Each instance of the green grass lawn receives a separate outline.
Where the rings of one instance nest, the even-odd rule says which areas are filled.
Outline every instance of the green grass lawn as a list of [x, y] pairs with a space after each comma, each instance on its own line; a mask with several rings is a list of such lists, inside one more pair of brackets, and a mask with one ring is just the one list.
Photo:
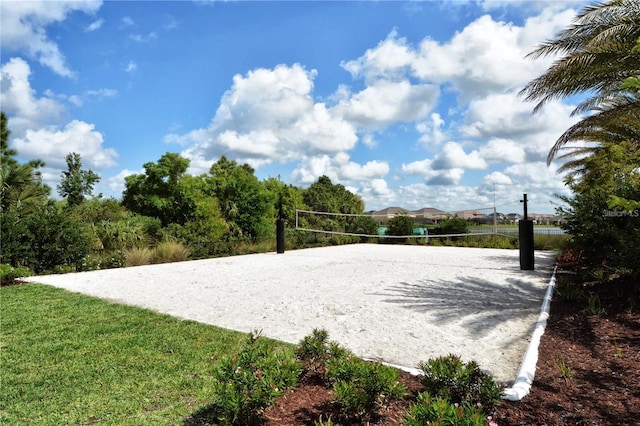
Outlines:
[[[187, 417], [208, 405], [212, 397], [213, 369], [220, 358], [234, 354], [244, 341], [246, 335], [190, 321], [185, 321], [147, 310], [121, 305], [43, 285], [31, 284], [0, 288], [0, 423], [7, 425], [35, 424], [40, 425], [181, 425]], [[274, 345], [287, 346], [278, 342], [270, 342]]]

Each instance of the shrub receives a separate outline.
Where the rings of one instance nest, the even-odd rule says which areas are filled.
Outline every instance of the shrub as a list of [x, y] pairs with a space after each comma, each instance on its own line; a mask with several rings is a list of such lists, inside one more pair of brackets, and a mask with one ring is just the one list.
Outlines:
[[[387, 230], [386, 235], [393, 236], [408, 236], [413, 235], [414, 219], [411, 217], [403, 214], [394, 217], [390, 219], [387, 225]], [[406, 241], [406, 237], [405, 239], [398, 238], [398, 239], [395, 238], [391, 241], [400, 242]]]
[[119, 250], [115, 250], [113, 251], [103, 251], [91, 252], [83, 259], [79, 270], [84, 271], [118, 268], [125, 266], [125, 256], [123, 251]]
[[467, 404], [463, 404], [453, 403], [445, 397], [434, 397], [428, 392], [422, 392], [418, 394], [417, 402], [410, 407], [406, 414], [404, 426], [421, 426], [430, 424], [439, 425], [474, 426], [480, 426], [495, 425], [488, 416], [487, 418], [480, 407]]
[[100, 242], [100, 248], [106, 251], [121, 250], [149, 245], [155, 242], [158, 238], [160, 223], [159, 219], [142, 216], [133, 216], [133, 217], [116, 221], [102, 221], [95, 224], [93, 228], [96, 237]]
[[0, 262], [10, 264], [14, 266], [25, 266], [37, 273], [53, 271], [59, 266], [68, 267], [73, 270], [80, 268], [83, 258], [89, 253], [91, 246], [91, 241], [86, 232], [86, 228], [74, 221], [54, 202], [51, 202], [34, 213], [25, 214], [15, 210], [4, 212], [0, 217], [0, 235], [2, 235], [2, 249], [0, 253]]
[[323, 375], [326, 371], [326, 363], [331, 359], [344, 358], [350, 355], [349, 351], [343, 348], [337, 343], [329, 340], [327, 331], [323, 329], [314, 329], [311, 335], [304, 337], [297, 346], [295, 352], [297, 358], [300, 362], [306, 374], [318, 374]]
[[140, 248], [133, 248], [124, 250], [125, 264], [127, 266], [135, 266], [146, 265], [151, 263], [153, 258], [153, 252], [149, 249], [145, 247]]
[[469, 227], [469, 222], [462, 218], [455, 216], [442, 220], [436, 228], [436, 234], [442, 235], [451, 234], [463, 234], [468, 233]]
[[7, 284], [11, 284], [18, 278], [25, 277], [33, 275], [32, 271], [27, 268], [22, 266], [14, 267], [8, 264], [0, 264], [0, 284], [6, 285]]
[[284, 391], [288, 388], [296, 385], [301, 370], [298, 362], [294, 359], [277, 353], [259, 341], [260, 332], [249, 333], [247, 342], [237, 355], [223, 359], [214, 372], [214, 397], [211, 408], [214, 419], [222, 425], [253, 425], [260, 424], [264, 410]]
[[364, 361], [355, 357], [329, 359], [327, 363], [327, 375], [333, 383], [333, 388], [335, 395], [335, 400], [339, 403], [344, 414], [348, 417], [369, 419], [375, 414], [376, 410], [391, 401], [403, 398], [407, 392], [406, 388], [399, 381], [399, 373], [397, 369], [377, 363]]
[[153, 263], [166, 263], [184, 261], [189, 258], [190, 252], [188, 248], [177, 242], [166, 241], [158, 244], [153, 251]]
[[443, 398], [452, 403], [475, 405], [480, 404], [485, 410], [489, 411], [499, 403], [501, 390], [495, 383], [492, 377], [481, 371], [477, 363], [473, 361], [465, 364], [458, 356], [450, 354], [444, 357], [434, 358], [419, 365], [424, 374], [421, 380], [427, 392], [437, 398]]

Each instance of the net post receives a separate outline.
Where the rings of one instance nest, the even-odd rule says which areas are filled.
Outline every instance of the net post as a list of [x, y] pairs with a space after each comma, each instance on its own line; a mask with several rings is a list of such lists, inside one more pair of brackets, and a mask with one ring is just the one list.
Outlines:
[[493, 211], [493, 231], [494, 235], [497, 234], [497, 218], [496, 207], [494, 204]]
[[285, 251], [285, 221], [283, 211], [282, 203], [280, 203], [277, 221], [276, 228], [276, 237], [277, 253], [282, 255]]
[[534, 241], [533, 220], [529, 219], [528, 218], [527, 194], [524, 194], [523, 198], [521, 201], [524, 206], [524, 218], [518, 222], [519, 228], [519, 243], [520, 265], [520, 270], [534, 270]]

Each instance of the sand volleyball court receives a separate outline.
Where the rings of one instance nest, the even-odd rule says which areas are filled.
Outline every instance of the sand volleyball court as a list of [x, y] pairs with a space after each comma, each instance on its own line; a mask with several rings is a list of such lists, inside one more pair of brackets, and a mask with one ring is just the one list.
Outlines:
[[410, 368], [432, 357], [454, 353], [460, 355], [465, 361], [474, 360], [500, 382], [510, 382], [515, 379], [536, 323], [552, 270], [552, 253], [536, 252], [536, 271], [520, 271], [518, 250], [371, 244], [359, 244], [288, 251], [283, 254], [270, 253], [57, 275], [30, 277], [29, 281], [46, 284], [120, 303], [138, 306], [180, 317], [243, 332], [261, 329], [266, 336], [295, 344], [315, 328], [326, 328], [330, 337], [360, 356]]

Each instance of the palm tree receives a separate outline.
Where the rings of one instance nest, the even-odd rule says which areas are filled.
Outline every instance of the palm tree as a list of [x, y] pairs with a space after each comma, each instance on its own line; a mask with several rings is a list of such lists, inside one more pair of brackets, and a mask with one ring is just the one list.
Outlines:
[[50, 188], [42, 183], [40, 173], [37, 168], [33, 163], [18, 164], [10, 164], [4, 163], [0, 168], [0, 211], [4, 212], [11, 208], [22, 208], [24, 212], [29, 212], [35, 207], [46, 204], [50, 193]]
[[[538, 101], [534, 113], [551, 100], [582, 93], [591, 94], [574, 109], [573, 114], [592, 113], [570, 128], [556, 141], [547, 158], [548, 165], [569, 142], [613, 142], [630, 141], [640, 145], [640, 100], [637, 88], [629, 87], [629, 80], [640, 75], [640, 53], [636, 47], [640, 36], [640, 0], [613, 0], [605, 3], [599, 3], [586, 7], [575, 19], [574, 24], [559, 33], [555, 39], [544, 43], [527, 56], [537, 58], [554, 54], [566, 54], [550, 67], [547, 72], [529, 83], [520, 93], [529, 101]], [[567, 162], [560, 170], [581, 173], [585, 156], [598, 152], [598, 146], [579, 146], [568, 150], [560, 158], [580, 157], [576, 160]]]
[[626, 78], [640, 76], [640, 63], [639, 56], [633, 49], [640, 36], [640, 0], [613, 0], [609, 2], [597, 3], [586, 7], [575, 19], [573, 24], [558, 34], [555, 39], [544, 43], [527, 56], [533, 59], [558, 54], [566, 54], [558, 60], [541, 76], [528, 83], [520, 93], [529, 101], [539, 101], [534, 110], [538, 110], [550, 100], [586, 92], [594, 92], [594, 95], [579, 104], [573, 113], [578, 114], [588, 111], [617, 96], [624, 92], [621, 86]]
[[[585, 118], [571, 127], [560, 136], [548, 154], [547, 165], [556, 157], [563, 159], [591, 154], [597, 151], [600, 147], [591, 145], [568, 148], [565, 146], [572, 142], [607, 143], [617, 143], [630, 142], [634, 144], [640, 149], [640, 103], [637, 94], [629, 94], [629, 96], [621, 96], [613, 103], [600, 107], [594, 108], [596, 113]], [[581, 160], [567, 162], [560, 168], [559, 172], [575, 169]], [[565, 151], [562, 155], [558, 156], [561, 151]]]
[[17, 155], [17, 151], [13, 149], [9, 148], [9, 138], [11, 133], [8, 127], [8, 119], [4, 112], [0, 112], [0, 212], [6, 212], [10, 207], [26, 208], [27, 212], [32, 207], [46, 204], [50, 189], [48, 186], [42, 184], [42, 177], [39, 169], [46, 164], [40, 160], [33, 160], [24, 164], [19, 164], [13, 157]]

